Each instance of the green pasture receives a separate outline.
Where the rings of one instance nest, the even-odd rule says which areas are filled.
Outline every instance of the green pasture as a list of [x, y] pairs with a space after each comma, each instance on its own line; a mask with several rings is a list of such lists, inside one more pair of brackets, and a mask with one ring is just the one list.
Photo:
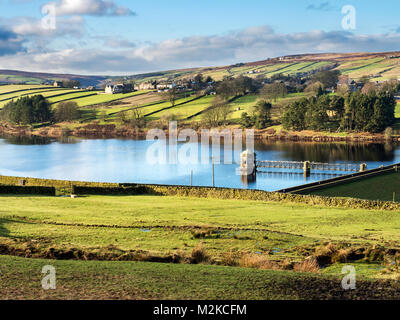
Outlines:
[[393, 201], [400, 202], [400, 174], [395, 173], [388, 174], [367, 178], [361, 180], [335, 186], [312, 192], [309, 194], [332, 197], [344, 197], [365, 199], [370, 200]]
[[97, 94], [96, 92], [84, 91], [68, 90], [70, 91], [64, 91], [59, 93], [63, 95], [57, 95], [54, 97], [49, 97], [49, 102], [53, 103], [51, 104], [55, 104], [68, 100], [72, 100], [91, 95], [93, 96]]
[[[123, 250], [143, 250], [160, 255], [166, 255], [178, 249], [188, 253], [201, 241], [208, 252], [218, 259], [229, 250], [254, 253], [270, 254], [276, 249], [271, 259], [284, 258], [300, 258], [294, 249], [301, 245], [310, 245], [326, 241], [345, 241], [351, 243], [365, 243], [390, 242], [398, 245], [400, 240], [398, 229], [400, 221], [400, 212], [373, 211], [313, 206], [299, 204], [250, 201], [148, 196], [92, 196], [75, 199], [63, 198], [2, 196], [0, 212], [0, 242], [10, 239], [37, 239], [45, 245], [56, 245], [66, 248], [71, 247], [96, 251], [113, 244]], [[201, 229], [212, 230], [211, 234], [203, 239], [198, 239], [193, 236], [194, 232]]]
[[212, 96], [205, 96], [201, 98], [184, 104], [173, 108], [174, 109], [165, 110], [158, 113], [157, 112], [157, 116], [161, 118], [166, 116], [173, 115], [178, 119], [187, 119], [187, 118], [205, 110], [210, 107], [212, 103], [216, 96], [210, 95]]
[[159, 114], [167, 110], [172, 113], [174, 112], [175, 108], [179, 108], [184, 106], [187, 103], [194, 99], [193, 95], [187, 97], [181, 98], [176, 100], [175, 102], [175, 106], [176, 107], [172, 108], [172, 103], [168, 101], [165, 101], [157, 104], [153, 104], [149, 106], [141, 108], [141, 111], [143, 115], [150, 119], [158, 119], [160, 118]]

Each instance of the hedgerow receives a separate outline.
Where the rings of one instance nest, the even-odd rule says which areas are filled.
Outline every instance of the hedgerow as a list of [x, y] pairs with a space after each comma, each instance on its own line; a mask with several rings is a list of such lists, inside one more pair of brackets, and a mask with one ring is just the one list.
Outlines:
[[381, 201], [376, 201], [348, 198], [327, 197], [306, 195], [301, 195], [286, 193], [269, 192], [258, 190], [234, 189], [199, 187], [173, 186], [149, 185], [142, 185], [147, 189], [146, 193], [151, 194], [169, 196], [192, 197], [226, 199], [249, 200], [276, 202], [285, 202], [300, 203], [308, 205], [315, 205], [327, 207], [340, 207], [357, 209], [378, 210], [400, 210], [400, 204], [396, 203]]
[[80, 195], [134, 195], [141, 194], [145, 193], [146, 189], [142, 187], [137, 186], [125, 187], [118, 187], [86, 186], [73, 186], [72, 191], [73, 194]]
[[7, 194], [22, 195], [20, 194], [27, 195], [37, 195], [54, 196], [56, 195], [56, 191], [54, 187], [26, 186], [16, 186], [0, 185], [0, 194]]

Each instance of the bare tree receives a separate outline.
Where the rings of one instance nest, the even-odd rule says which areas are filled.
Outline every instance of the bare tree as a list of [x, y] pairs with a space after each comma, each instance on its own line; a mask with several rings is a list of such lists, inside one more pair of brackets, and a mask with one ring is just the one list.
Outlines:
[[375, 83], [371, 82], [366, 82], [368, 83], [365, 83], [362, 89], [362, 93], [365, 94], [371, 94], [369, 93], [377, 92], [377, 87]]
[[134, 109], [130, 111], [129, 119], [129, 123], [132, 127], [136, 127], [139, 128], [143, 127], [145, 123], [145, 119], [141, 110], [137, 108]]
[[349, 85], [344, 83], [345, 84], [341, 84], [337, 86], [337, 91], [338, 95], [342, 97], [346, 97], [350, 92], [350, 88]]
[[221, 119], [220, 110], [219, 112], [218, 108], [214, 108], [210, 107], [205, 113], [204, 116], [204, 120], [207, 125], [211, 127], [215, 127], [219, 125]]
[[312, 93], [316, 94], [322, 89], [323, 91], [324, 87], [324, 86], [322, 82], [317, 81], [310, 84], [305, 88], [304, 92], [308, 93]]
[[222, 97], [218, 96], [217, 96], [211, 105], [205, 113], [205, 118], [204, 118], [207, 124], [211, 126], [217, 126], [221, 124], [221, 123], [225, 124], [227, 120], [229, 114], [231, 110], [231, 106]]
[[164, 95], [165, 98], [171, 103], [172, 107], [174, 107], [177, 99], [178, 99], [178, 91], [176, 87], [172, 87], [174, 88], [169, 89]]
[[278, 98], [284, 98], [287, 94], [287, 89], [284, 83], [276, 82], [271, 84], [266, 84], [260, 91], [260, 93], [261, 97], [265, 100], [273, 100], [276, 102]]

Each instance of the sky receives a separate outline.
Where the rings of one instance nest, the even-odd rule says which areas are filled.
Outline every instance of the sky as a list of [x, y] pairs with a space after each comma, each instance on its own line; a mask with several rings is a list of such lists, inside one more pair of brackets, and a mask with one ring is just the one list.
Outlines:
[[227, 65], [242, 62], [249, 62], [290, 54], [336, 52], [375, 52], [400, 50], [400, 21], [398, 17], [400, 6], [399, 0], [278, 0], [197, 0], [156, 0], [148, 1], [124, 0], [0, 0], [0, 69], [10, 69], [41, 72], [72, 73], [98, 75], [125, 75], [174, 69]]

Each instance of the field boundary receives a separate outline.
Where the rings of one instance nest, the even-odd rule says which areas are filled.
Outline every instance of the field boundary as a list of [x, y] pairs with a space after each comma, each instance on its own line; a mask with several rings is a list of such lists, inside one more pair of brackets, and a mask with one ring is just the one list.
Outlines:
[[349, 183], [360, 180], [375, 176], [382, 175], [392, 172], [398, 172], [400, 165], [400, 163], [395, 164], [366, 171], [342, 176], [329, 179], [321, 181], [284, 189], [276, 191], [282, 193], [306, 193], [327, 188], [338, 185]]
[[[209, 106], [209, 107], [194, 114], [184, 119], [186, 120], [190, 120], [210, 110], [211, 106]], [[236, 96], [230, 99], [229, 99], [227, 103], [231, 103], [240, 98], [245, 96], [247, 95], [238, 95], [240, 96]]]
[[[122, 100], [129, 98], [140, 96], [146, 94], [150, 92], [155, 92], [153, 91], [149, 91], [147, 92], [142, 92], [135, 95], [133, 95], [126, 97], [116, 98], [112, 100], [100, 103], [98, 103], [90, 105], [82, 106], [81, 108], [87, 107], [100, 106], [106, 105], [110, 103]], [[76, 98], [78, 99], [82, 98], [81, 96], [80, 98]]]
[[[78, 97], [70, 98], [56, 102], [51, 103], [51, 105], [55, 105], [64, 102], [75, 100], [83, 98], [91, 97], [92, 96], [97, 95], [97, 93], [91, 93]], [[61, 94], [59, 95], [50, 97], [48, 98], [53, 98], [61, 96], [66, 94]], [[73, 92], [71, 93], [66, 93], [68, 94], [72, 94], [77, 92]], [[87, 92], [89, 92], [88, 90]]]
[[[35, 95], [42, 95], [43, 93], [50, 92], [54, 92], [61, 91], [64, 89], [57, 89], [53, 88], [53, 90], [48, 89], [44, 89], [42, 92], [42, 89], [39, 89], [39, 91], [31, 90], [31, 92], [28, 92], [17, 96], [9, 97], [11, 98], [2, 99], [0, 101], [1, 102], [5, 102], [10, 101], [28, 96]], [[23, 90], [19, 92], [27, 91], [28, 90]], [[45, 97], [46, 99], [49, 97]], [[1, 98], [1, 96], [0, 97]]]
[[160, 112], [174, 108], [178, 106], [184, 105], [197, 100], [205, 96], [206, 95], [201, 95], [201, 96], [193, 98], [193, 99], [183, 102], [176, 104], [173, 106], [166, 107], [156, 111], [151, 112], [143, 116], [143, 117], [147, 117], [158, 113]]
[[[5, 95], [12, 94], [25, 91], [29, 91], [29, 90], [31, 91], [40, 90], [44, 89], [43, 90], [55, 89], [54, 85], [53, 87], [34, 88], [30, 88], [22, 89], [6, 92], [0, 93], [0, 96]], [[1, 85], [0, 87], [1, 89]]]

